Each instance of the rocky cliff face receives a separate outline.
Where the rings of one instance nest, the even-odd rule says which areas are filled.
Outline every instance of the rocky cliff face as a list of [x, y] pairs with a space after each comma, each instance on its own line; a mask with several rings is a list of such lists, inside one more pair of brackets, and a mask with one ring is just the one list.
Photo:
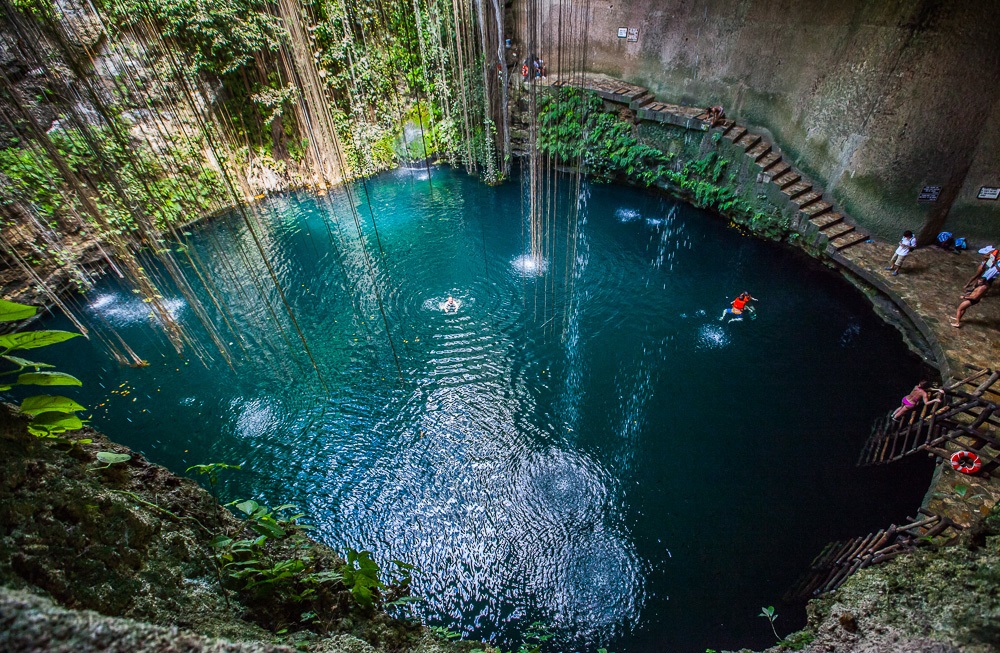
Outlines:
[[[540, 9], [539, 47], [553, 73], [584, 45], [565, 35], [586, 33], [586, 69], [646, 86], [662, 100], [704, 106], [722, 103], [728, 113], [769, 129], [799, 167], [815, 175], [864, 226], [889, 239], [905, 228], [919, 230], [926, 220], [947, 207], [949, 190], [956, 194], [947, 227], [958, 234], [994, 240], [1000, 238], [1000, 201], [976, 200], [980, 186], [1000, 186], [1000, 84], [1000, 48], [996, 44], [1000, 15], [989, 0], [953, 3], [936, 0], [904, 0], [900, 2], [747, 0], [625, 0], [604, 3], [558, 2]], [[923, 186], [943, 186], [942, 197], [936, 204], [919, 204], [916, 199]], [[526, 33], [527, 3], [514, 3], [519, 35]], [[572, 20], [586, 21], [586, 29], [574, 32], [558, 28]], [[634, 37], [618, 37], [619, 28], [636, 29]]]

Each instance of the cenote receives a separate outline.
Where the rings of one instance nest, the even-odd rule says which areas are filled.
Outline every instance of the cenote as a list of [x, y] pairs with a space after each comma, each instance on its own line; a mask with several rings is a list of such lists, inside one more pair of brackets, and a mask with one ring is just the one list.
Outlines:
[[[782, 635], [804, 624], [804, 606], [783, 604], [780, 599], [826, 542], [876, 530], [915, 512], [930, 476], [927, 461], [860, 470], [854, 464], [873, 420], [892, 407], [924, 370], [894, 330], [880, 321], [864, 298], [836, 275], [784, 246], [745, 236], [719, 218], [651, 192], [612, 185], [584, 185], [575, 249], [567, 246], [572, 203], [564, 200], [550, 212], [544, 265], [524, 266], [529, 237], [522, 208], [527, 187], [517, 180], [492, 188], [455, 171], [387, 173], [356, 187], [365, 251], [343, 194], [296, 193], [267, 199], [253, 208], [263, 225], [262, 240], [323, 380], [315, 373], [262, 266], [229, 268], [219, 251], [235, 258], [250, 236], [236, 213], [195, 225], [188, 246], [198, 253], [246, 347], [232, 339], [233, 369], [219, 358], [179, 357], [148, 319], [148, 306], [109, 277], [85, 298], [87, 318], [95, 328], [112, 326], [150, 365], [136, 370], [112, 364], [102, 346], [60, 344], [54, 364], [87, 380], [78, 400], [94, 408], [91, 425], [178, 473], [193, 464], [221, 461], [244, 466], [222, 482], [221, 497], [296, 504], [315, 526], [314, 537], [338, 549], [370, 549], [383, 564], [395, 558], [417, 564], [414, 593], [425, 599], [405, 613], [509, 650], [538, 621], [556, 633], [551, 649], [637, 653], [769, 646], [774, 640], [760, 607], [776, 605]], [[759, 297], [757, 319], [721, 323], [721, 311], [743, 289]], [[192, 310], [179, 298], [171, 301], [178, 317], [196, 335], [200, 328]], [[440, 309], [449, 294], [462, 304], [454, 314]], [[273, 325], [267, 306], [278, 307], [280, 329]], [[402, 373], [386, 338], [387, 321]]]

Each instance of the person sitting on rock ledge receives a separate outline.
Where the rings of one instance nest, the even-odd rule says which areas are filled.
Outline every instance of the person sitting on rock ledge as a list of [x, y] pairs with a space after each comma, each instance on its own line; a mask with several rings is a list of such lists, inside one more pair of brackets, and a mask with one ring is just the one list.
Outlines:
[[706, 111], [708, 124], [710, 128], [714, 127], [725, 118], [724, 110], [722, 105], [716, 105], [709, 107]]

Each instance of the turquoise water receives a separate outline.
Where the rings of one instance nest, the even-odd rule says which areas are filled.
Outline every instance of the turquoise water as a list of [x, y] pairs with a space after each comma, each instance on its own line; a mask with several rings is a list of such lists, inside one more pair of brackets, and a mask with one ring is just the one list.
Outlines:
[[[635, 188], [585, 186], [576, 247], [567, 246], [567, 202], [553, 210], [544, 271], [524, 266], [523, 186], [516, 181], [493, 189], [452, 171], [401, 171], [382, 176], [357, 189], [367, 258], [345, 198], [301, 193], [267, 199], [255, 208], [264, 244], [324, 379], [320, 382], [295, 338], [278, 300], [239, 217], [228, 215], [195, 228], [189, 246], [199, 253], [246, 343], [227, 333], [236, 364], [179, 357], [149, 323], [147, 306], [109, 279], [84, 299], [88, 321], [113, 326], [151, 365], [137, 370], [112, 364], [99, 346], [59, 345], [60, 367], [87, 379], [77, 399], [94, 408], [93, 426], [176, 471], [215, 460], [244, 465], [222, 488], [223, 497], [296, 503], [317, 527], [315, 536], [338, 549], [370, 548], [381, 561], [397, 558], [418, 564], [415, 592], [425, 597], [415, 613], [428, 622], [511, 648], [534, 620], [546, 622], [557, 636], [548, 649], [638, 653], [768, 645], [773, 639], [759, 607], [776, 604], [782, 635], [805, 622], [802, 605], [783, 605], [779, 599], [828, 540], [870, 532], [915, 511], [931, 474], [924, 460], [877, 470], [853, 467], [872, 420], [892, 407], [923, 371], [896, 332], [879, 322], [864, 299], [834, 274], [788, 249], [744, 236], [702, 211]], [[759, 297], [757, 319], [724, 324], [717, 317], [742, 289]], [[199, 332], [191, 307], [178, 297], [169, 301], [178, 318]], [[398, 373], [378, 305], [381, 297], [402, 370]], [[455, 313], [440, 310], [449, 294], [462, 303]], [[224, 319], [208, 307], [224, 334]]]

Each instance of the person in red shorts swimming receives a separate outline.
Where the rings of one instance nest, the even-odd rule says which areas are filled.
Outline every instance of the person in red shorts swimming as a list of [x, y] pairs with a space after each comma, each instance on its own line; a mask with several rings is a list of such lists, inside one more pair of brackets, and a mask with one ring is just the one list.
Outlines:
[[737, 298], [733, 300], [731, 307], [724, 310], [722, 316], [718, 319], [724, 320], [727, 314], [732, 315], [734, 319], [740, 318], [740, 320], [744, 310], [753, 310], [752, 307], [748, 307], [747, 304], [751, 301], [756, 301], [756, 298], [752, 297], [748, 292], [744, 291]]

